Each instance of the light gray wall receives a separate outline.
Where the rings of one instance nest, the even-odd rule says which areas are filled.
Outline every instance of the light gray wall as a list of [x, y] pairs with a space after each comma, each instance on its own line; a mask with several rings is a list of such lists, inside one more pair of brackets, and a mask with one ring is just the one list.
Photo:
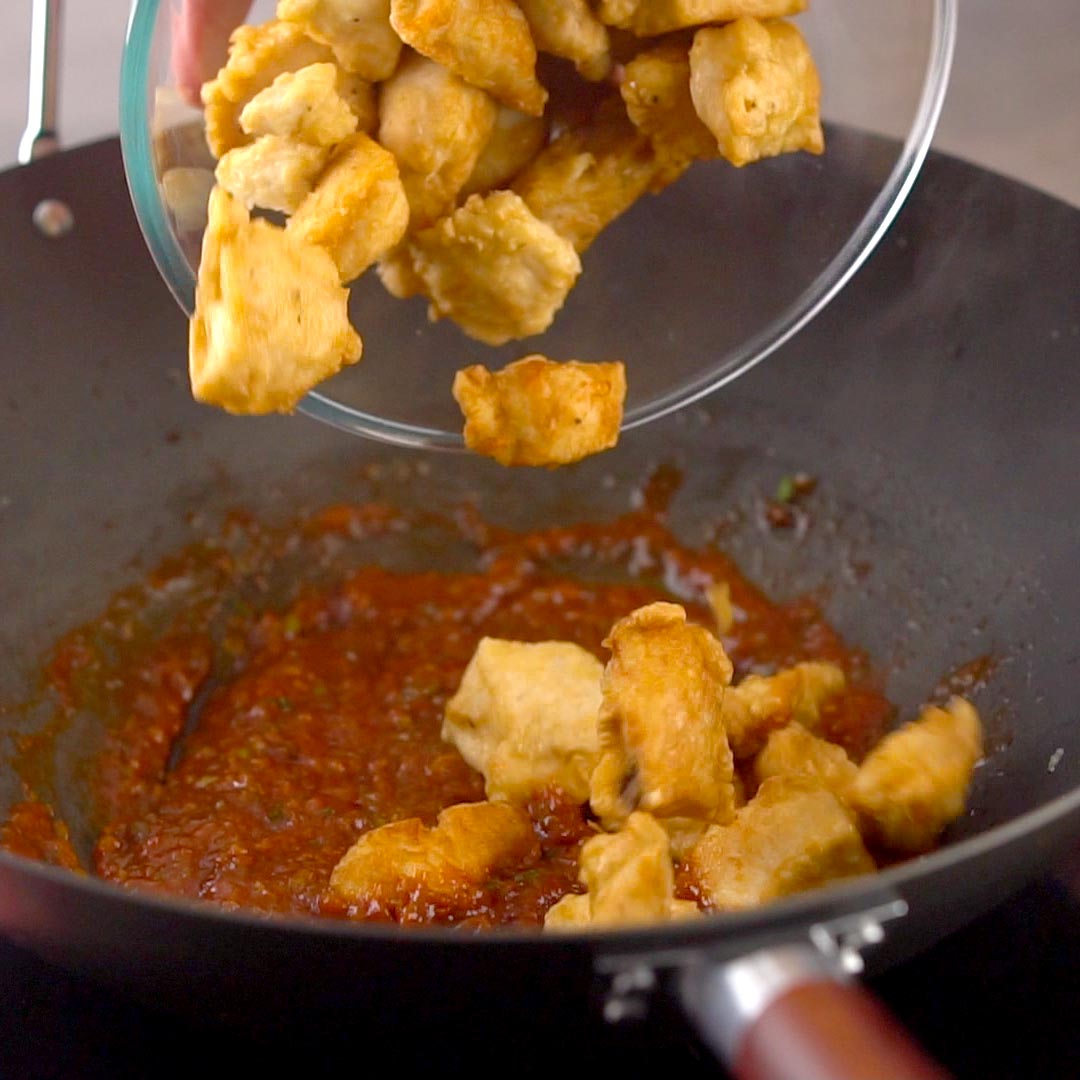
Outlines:
[[[1080, 0], [961, 0], [960, 42], [951, 90], [937, 138], [938, 147], [1025, 180], [1080, 206]], [[116, 132], [118, 68], [129, 0], [65, 0], [61, 135], [69, 146]], [[24, 122], [31, 0], [0, 0], [0, 168], [14, 163], [17, 142]], [[877, 46], [885, 55], [890, 45], [884, 33]], [[830, 64], [842, 63], [842, 57], [830, 56]], [[883, 118], [882, 129], [890, 129], [889, 118]]]

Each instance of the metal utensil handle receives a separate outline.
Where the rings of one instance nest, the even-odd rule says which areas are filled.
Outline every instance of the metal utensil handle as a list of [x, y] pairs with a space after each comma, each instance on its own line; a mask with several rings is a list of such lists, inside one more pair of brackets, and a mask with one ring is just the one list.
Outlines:
[[948, 1080], [948, 1074], [921, 1051], [902, 1028], [865, 990], [850, 982], [811, 945], [776, 946], [726, 963], [696, 965], [681, 972], [678, 991], [683, 1007], [705, 1043], [722, 1059], [736, 1080]]
[[33, 0], [28, 96], [27, 125], [18, 147], [18, 161], [23, 165], [59, 150], [58, 123], [59, 52], [62, 11], [62, 0]]

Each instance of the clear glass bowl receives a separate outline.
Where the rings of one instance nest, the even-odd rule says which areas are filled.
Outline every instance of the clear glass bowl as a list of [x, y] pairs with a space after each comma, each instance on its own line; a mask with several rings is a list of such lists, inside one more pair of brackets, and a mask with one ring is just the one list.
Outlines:
[[[532, 351], [563, 359], [620, 359], [626, 362], [629, 388], [624, 430], [636, 428], [715, 391], [772, 353], [828, 304], [880, 241], [910, 191], [931, 141], [946, 89], [955, 39], [957, 0], [812, 0], [810, 10], [798, 19], [822, 73], [826, 142], [825, 156], [791, 155], [735, 170], [724, 162], [700, 163], [659, 196], [647, 196], [603, 233], [583, 257], [583, 274], [548, 332], [495, 350], [470, 340], [450, 322], [428, 323], [425, 301], [391, 299], [370, 271], [353, 289], [351, 315], [364, 340], [364, 359], [305, 397], [299, 411], [345, 430], [402, 446], [460, 449], [462, 419], [449, 392], [454, 370], [472, 362], [494, 367]], [[174, 17], [180, 0], [134, 0], [121, 74], [121, 138], [127, 176], [138, 218], [156, 264], [185, 313], [192, 313], [205, 203], [213, 165], [202, 136], [201, 113], [182, 103], [172, 87], [170, 57]], [[271, 18], [274, 5], [259, 0], [248, 21]]]

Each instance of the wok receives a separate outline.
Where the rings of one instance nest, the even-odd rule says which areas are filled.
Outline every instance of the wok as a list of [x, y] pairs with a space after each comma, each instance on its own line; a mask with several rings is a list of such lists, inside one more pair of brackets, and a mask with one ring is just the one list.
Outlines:
[[[599, 1023], [636, 1015], [656, 996], [674, 995], [714, 1047], [741, 1058], [743, 1075], [797, 1075], [860, 1075], [833, 1055], [855, 1036], [833, 1028], [798, 1045], [820, 1056], [768, 1061], [769, 1047], [791, 1048], [752, 1011], [738, 987], [760, 990], [756, 1003], [792, 1004], [791, 985], [889, 965], [929, 945], [1015, 891], [1066, 844], [1080, 828], [1080, 735], [1074, 697], [1080, 618], [1079, 544], [1080, 374], [1080, 213], [1022, 186], [946, 157], [932, 156], [914, 196], [876, 256], [835, 305], [775, 357], [707, 404], [626, 436], [617, 451], [560, 473], [520, 473], [466, 457], [401, 458], [318, 425], [282, 418], [238, 421], [191, 403], [183, 374], [185, 330], [144, 249], [124, 194], [118, 147], [107, 141], [0, 175], [0, 233], [9, 262], [0, 307], [6, 377], [0, 435], [0, 701], [25, 697], [48, 644], [64, 629], [96, 614], [109, 594], [241, 505], [275, 520], [338, 498], [389, 497], [404, 505], [447, 505], [474, 497], [488, 517], [513, 526], [608, 517], [625, 509], [630, 490], [659, 462], [682, 467], [686, 478], [671, 510], [674, 531], [694, 542], [730, 507], [750, 508], [784, 474], [803, 469], [822, 478], [814, 524], [803, 537], [762, 532], [749, 512], [723, 541], [751, 576], [779, 595], [825, 587], [832, 622], [893, 670], [888, 692], [909, 714], [947, 670], [984, 653], [998, 658], [992, 680], [975, 698], [988, 720], [992, 755], [977, 773], [970, 809], [938, 852], [881, 873], [752, 911], [674, 926], [555, 939], [503, 932], [476, 937], [258, 917], [143, 897], [0, 853], [0, 933], [51, 960], [173, 1009], [300, 1025], [311, 1016], [378, 1028], [403, 1012], [466, 1017], [462, 1038], [482, 1038], [483, 1025], [528, 1021], [553, 1033], [591, 1009]], [[79, 774], [93, 723], [58, 741], [48, 792], [78, 840], [88, 816]], [[881, 142], [841, 129], [833, 133], [826, 182], [856, 187], [869, 181]], [[690, 234], [644, 235], [642, 250], [679, 250], [685, 279], [713, 271], [716, 255]], [[0, 719], [0, 813], [21, 793], [10, 763], [16, 738], [42, 721], [13, 713]], [[42, 198], [63, 199], [75, 216], [72, 232], [50, 240], [31, 221]], [[407, 334], [392, 307], [369, 311], [366, 334]], [[705, 175], [676, 189], [690, 205], [716, 198]], [[814, 213], [815, 193], [787, 190], [784, 213]], [[611, 247], [598, 243], [591, 273], [605, 273], [619, 248], [618, 225]], [[634, 230], [672, 229], [671, 213], [635, 219]], [[658, 288], [657, 363], [669, 311]], [[893, 1058], [891, 1075], [918, 1075], [915, 1063]], [[404, 559], [439, 561], [405, 541]], [[707, 338], [707, 324], [680, 329]], [[650, 274], [647, 258], [630, 272]]]

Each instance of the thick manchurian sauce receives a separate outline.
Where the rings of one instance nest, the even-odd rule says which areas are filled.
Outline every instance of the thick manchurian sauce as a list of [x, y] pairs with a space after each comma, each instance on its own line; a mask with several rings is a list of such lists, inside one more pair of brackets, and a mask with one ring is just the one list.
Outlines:
[[[712, 625], [703, 592], [712, 581], [727, 580], [738, 618], [723, 642], [740, 675], [818, 658], [837, 662], [849, 673], [849, 688], [826, 707], [824, 732], [859, 758], [887, 726], [892, 708], [878, 691], [862, 656], [844, 644], [809, 600], [772, 604], [718, 551], [686, 549], [664, 528], [662, 511], [649, 507], [611, 522], [512, 535], [462, 514], [455, 529], [476, 547], [474, 572], [397, 572], [370, 564], [299, 590], [285, 609], [271, 612], [237, 603], [226, 618], [215, 599], [240, 565], [220, 547], [177, 557], [155, 574], [155, 591], [205, 572], [210, 550], [209, 582], [188, 610], [143, 642], [130, 628], [140, 600], [132, 591], [98, 623], [67, 636], [50, 665], [51, 692], [73, 709], [107, 699], [115, 718], [94, 770], [100, 828], [91, 870], [122, 885], [266, 912], [346, 916], [323, 899], [331, 869], [363, 831], [409, 816], [433, 823], [441, 808], [484, 798], [483, 781], [440, 736], [443, 710], [481, 637], [574, 641], [604, 659], [603, 640], [616, 618], [657, 599], [678, 599], [700, 623]], [[538, 792], [529, 807], [540, 844], [528, 862], [501, 873], [452, 906], [433, 907], [421, 895], [402, 895], [392, 910], [376, 907], [347, 917], [407, 924], [538, 925], [557, 898], [576, 888], [577, 849], [596, 826], [557, 791]], [[339, 507], [322, 512], [244, 562], [247, 581], [259, 581], [258, 557], [270, 563], [292, 545], [318, 545], [330, 537], [407, 530], [411, 522], [384, 507]], [[63, 831], [21, 804], [1, 834], [5, 846], [70, 866], [75, 864]], [[116, 644], [132, 640], [131, 656]], [[197, 723], [185, 725], [194, 706]]]

